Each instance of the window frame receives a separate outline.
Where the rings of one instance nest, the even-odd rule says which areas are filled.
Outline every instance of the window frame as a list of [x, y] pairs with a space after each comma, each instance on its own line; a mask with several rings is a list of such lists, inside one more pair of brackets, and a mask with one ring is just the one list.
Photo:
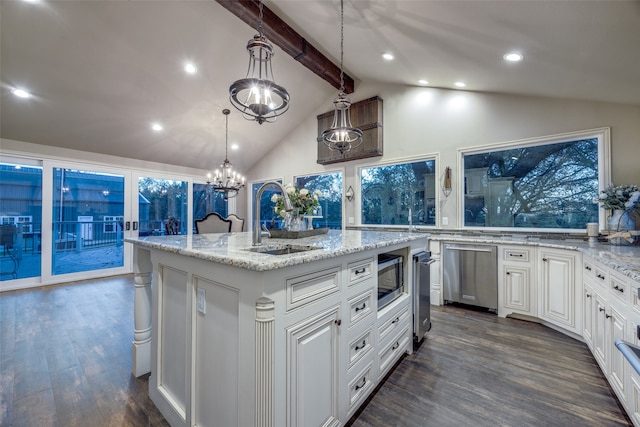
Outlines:
[[[457, 148], [458, 169], [457, 178], [457, 219], [460, 229], [478, 231], [486, 230], [495, 231], [526, 232], [573, 233], [585, 230], [581, 229], [555, 228], [496, 227], [466, 226], [464, 222], [464, 156], [496, 151], [569, 142], [584, 139], [597, 139], [598, 151], [598, 190], [602, 190], [611, 184], [611, 156], [610, 127], [598, 128], [530, 138], [469, 147]], [[606, 210], [598, 206], [599, 229], [603, 230], [606, 225]]]
[[[362, 184], [361, 177], [362, 169], [368, 168], [392, 166], [420, 162], [435, 161], [435, 174], [434, 178], [435, 192], [435, 204], [436, 208], [435, 217], [435, 223], [432, 225], [414, 225], [413, 228], [428, 229], [433, 229], [437, 228], [440, 221], [441, 213], [440, 205], [442, 185], [444, 171], [440, 159], [440, 153], [427, 153], [417, 156], [398, 158], [382, 162], [368, 163], [364, 163], [355, 168], [355, 191], [355, 198], [357, 202], [355, 209], [355, 221], [357, 225], [361, 227], [387, 229], [407, 229], [409, 225], [403, 224], [396, 225], [390, 224], [362, 224]], [[344, 186], [349, 187], [345, 182]]]

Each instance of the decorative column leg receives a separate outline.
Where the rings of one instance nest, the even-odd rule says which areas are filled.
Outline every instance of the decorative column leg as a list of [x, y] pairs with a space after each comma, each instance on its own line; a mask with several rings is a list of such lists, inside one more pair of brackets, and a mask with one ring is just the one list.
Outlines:
[[152, 311], [151, 293], [152, 271], [152, 265], [150, 259], [150, 252], [147, 250], [136, 248], [134, 250], [134, 284], [135, 288], [134, 299], [134, 340], [132, 344], [132, 373], [136, 378], [151, 372], [151, 349], [152, 321], [151, 315]]
[[273, 377], [274, 333], [275, 305], [274, 301], [264, 297], [256, 300], [256, 400], [255, 423], [255, 427], [273, 427], [274, 423], [273, 404], [273, 394], [274, 390]]

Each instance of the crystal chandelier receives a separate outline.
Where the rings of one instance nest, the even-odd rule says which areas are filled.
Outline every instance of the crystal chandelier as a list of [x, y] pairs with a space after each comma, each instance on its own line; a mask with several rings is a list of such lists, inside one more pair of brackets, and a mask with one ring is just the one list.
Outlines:
[[229, 88], [230, 100], [233, 106], [242, 112], [244, 119], [256, 121], [260, 124], [267, 122], [274, 122], [278, 116], [287, 111], [289, 107], [290, 98], [289, 94], [285, 88], [276, 84], [272, 73], [271, 59], [274, 54], [272, 46], [263, 35], [262, 21], [263, 17], [263, 5], [261, 0], [259, 6], [259, 18], [258, 33], [248, 42], [247, 47], [250, 56], [248, 69], [246, 78], [235, 81]]
[[344, 40], [344, 13], [343, 0], [341, 0], [341, 45], [340, 68], [340, 82], [341, 84], [339, 92], [333, 103], [334, 109], [334, 116], [332, 126], [322, 132], [322, 142], [331, 150], [338, 151], [342, 154], [360, 145], [362, 142], [363, 133], [360, 129], [352, 127], [350, 116], [350, 110], [351, 102], [344, 92], [344, 72], [343, 68]]
[[214, 175], [208, 174], [208, 178], [207, 182], [215, 192], [223, 193], [225, 200], [236, 196], [241, 188], [245, 187], [245, 178], [233, 170], [233, 166], [228, 159], [228, 116], [230, 113], [230, 109], [225, 109], [221, 111], [225, 116], [225, 160], [221, 166], [220, 164], [221, 170], [215, 170]]

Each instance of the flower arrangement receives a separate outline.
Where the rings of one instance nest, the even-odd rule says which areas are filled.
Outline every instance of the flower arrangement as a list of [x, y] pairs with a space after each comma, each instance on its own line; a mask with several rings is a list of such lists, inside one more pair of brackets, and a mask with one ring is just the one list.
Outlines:
[[[297, 208], [299, 215], [309, 215], [313, 214], [314, 209], [319, 206], [319, 198], [323, 195], [319, 189], [312, 192], [304, 188], [298, 189], [290, 183], [285, 186], [285, 189], [295, 211]], [[280, 217], [285, 218], [287, 213], [284, 209], [284, 200], [282, 194], [274, 194], [271, 198], [271, 202], [275, 203], [274, 210]]]
[[640, 188], [635, 185], [625, 185], [615, 186], [611, 185], [600, 192], [599, 197], [595, 201], [600, 203], [604, 209], [621, 210], [628, 210], [640, 208]]

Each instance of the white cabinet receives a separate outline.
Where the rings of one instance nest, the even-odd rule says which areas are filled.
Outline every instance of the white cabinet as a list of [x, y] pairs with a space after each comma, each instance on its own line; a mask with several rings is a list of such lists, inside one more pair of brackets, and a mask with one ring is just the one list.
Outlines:
[[528, 315], [535, 315], [535, 286], [533, 286], [533, 278], [535, 269], [533, 265], [535, 251], [534, 247], [505, 246], [500, 246], [498, 253], [499, 282], [498, 291], [498, 314], [503, 317], [509, 314], [516, 313]]
[[487, 168], [478, 168], [476, 169], [468, 169], [464, 171], [465, 189], [465, 195], [470, 196], [485, 196], [485, 189], [487, 185]]
[[299, 324], [287, 329], [288, 364], [287, 389], [287, 426], [295, 427], [316, 426], [335, 426], [339, 425], [339, 351], [339, 316], [340, 306], [335, 306], [316, 315]]
[[583, 297], [583, 323], [582, 321], [583, 328], [582, 337], [593, 354], [593, 338], [595, 307], [595, 298], [593, 289], [590, 283], [585, 282], [584, 284]]
[[582, 284], [581, 271], [577, 268], [579, 255], [576, 251], [545, 248], [540, 248], [538, 255], [540, 276], [539, 284], [540, 288], [539, 305], [539, 317], [544, 320], [577, 334], [582, 334]]

